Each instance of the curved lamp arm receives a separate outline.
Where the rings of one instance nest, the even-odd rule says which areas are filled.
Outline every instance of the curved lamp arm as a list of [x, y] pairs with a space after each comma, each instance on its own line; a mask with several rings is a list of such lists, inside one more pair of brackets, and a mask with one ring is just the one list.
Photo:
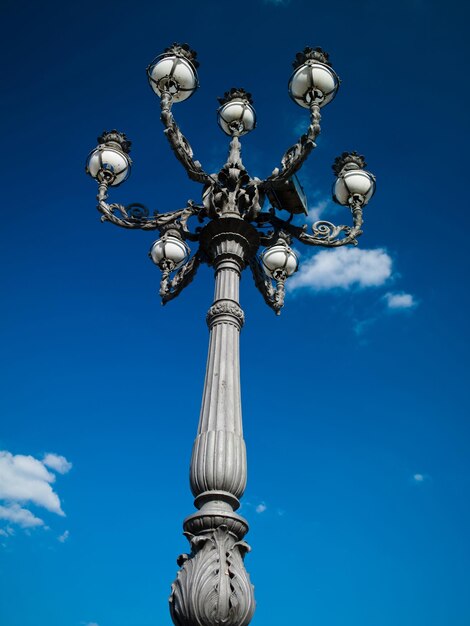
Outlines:
[[284, 303], [285, 295], [285, 281], [287, 277], [284, 271], [280, 271], [275, 277], [276, 283], [276, 288], [274, 288], [271, 281], [265, 274], [257, 257], [253, 257], [249, 263], [253, 276], [255, 284], [262, 295], [267, 305], [279, 316]]
[[190, 179], [200, 183], [207, 184], [213, 182], [212, 178], [204, 171], [199, 161], [193, 159], [193, 151], [188, 141], [179, 128], [171, 111], [173, 102], [172, 96], [168, 91], [164, 91], [161, 96], [161, 120], [165, 128], [164, 132], [176, 157], [184, 167]]
[[188, 238], [192, 240], [197, 240], [198, 236], [189, 232], [187, 225], [187, 221], [191, 216], [196, 215], [201, 219], [201, 213], [205, 208], [200, 205], [196, 205], [190, 200], [187, 207], [172, 212], [162, 213], [155, 213], [153, 217], [149, 217], [148, 210], [142, 205], [137, 204], [125, 206], [117, 203], [109, 204], [106, 202], [108, 195], [108, 183], [105, 181], [100, 181], [97, 198], [98, 202], [97, 209], [102, 214], [101, 221], [103, 222], [108, 221], [118, 226], [129, 229], [156, 230], [168, 224], [178, 220]]
[[[361, 229], [363, 222], [363, 211], [362, 204], [355, 199], [350, 206], [353, 218], [353, 226], [343, 225], [337, 226], [330, 222], [322, 220], [315, 222], [312, 226], [313, 234], [307, 233], [307, 225], [300, 226], [296, 226], [287, 221], [282, 220], [272, 213], [261, 213], [258, 217], [259, 226], [268, 223], [274, 227], [276, 231], [283, 230], [287, 232], [300, 241], [308, 245], [324, 247], [338, 247], [349, 244], [356, 245], [358, 244], [357, 238], [364, 232]], [[269, 245], [275, 238], [275, 233], [261, 234], [261, 242], [265, 245]]]
[[306, 133], [299, 138], [298, 142], [287, 150], [281, 160], [282, 167], [274, 169], [272, 174], [264, 182], [269, 185], [269, 182], [275, 180], [285, 180], [291, 178], [301, 167], [311, 152], [316, 146], [315, 140], [321, 132], [320, 123], [321, 116], [319, 104], [313, 103], [310, 108], [310, 124]]
[[162, 300], [162, 305], [177, 297], [182, 290], [191, 283], [195, 276], [198, 268], [201, 262], [201, 256], [199, 250], [187, 263], [180, 268], [172, 279], [170, 279], [170, 274], [172, 271], [172, 261], [164, 262], [162, 268], [162, 276], [160, 284], [159, 294]]

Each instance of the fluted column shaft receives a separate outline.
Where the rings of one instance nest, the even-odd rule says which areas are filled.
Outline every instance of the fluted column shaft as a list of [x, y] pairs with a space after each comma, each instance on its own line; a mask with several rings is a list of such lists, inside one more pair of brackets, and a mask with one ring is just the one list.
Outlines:
[[214, 302], [208, 313], [207, 320], [210, 331], [210, 338], [205, 382], [197, 437], [194, 444], [190, 474], [191, 489], [198, 503], [202, 493], [214, 500], [217, 492], [219, 498], [230, 502], [234, 508], [238, 508], [238, 501], [246, 488], [246, 453], [242, 430], [239, 353], [239, 335], [243, 320], [243, 312], [239, 305], [239, 285], [241, 266], [234, 258], [223, 258], [215, 263], [216, 274]]
[[239, 218], [228, 217], [209, 223], [201, 234], [201, 246], [215, 270], [215, 297], [207, 315], [210, 337], [205, 381], [198, 429], [193, 448], [190, 469], [190, 483], [197, 511], [185, 519], [183, 526], [191, 547], [191, 553], [179, 556], [178, 562], [181, 567], [173, 584], [170, 599], [170, 612], [175, 626], [248, 626], [255, 609], [254, 591], [244, 565], [244, 556], [250, 547], [242, 540], [249, 528], [246, 520], [235, 512], [246, 486], [247, 470], [245, 443], [243, 439], [240, 386], [239, 337], [245, 316], [239, 305], [239, 283], [242, 270], [258, 245], [257, 233], [251, 225]]

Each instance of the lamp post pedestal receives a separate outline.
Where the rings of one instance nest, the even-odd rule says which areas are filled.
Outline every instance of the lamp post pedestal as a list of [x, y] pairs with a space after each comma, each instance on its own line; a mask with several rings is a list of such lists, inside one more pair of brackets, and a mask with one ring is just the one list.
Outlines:
[[191, 554], [179, 556], [178, 563], [181, 568], [173, 585], [170, 598], [171, 616], [176, 626], [246, 626], [253, 616], [255, 605], [253, 589], [243, 563], [244, 555], [250, 548], [242, 539], [249, 529], [245, 519], [236, 513], [246, 486], [247, 474], [246, 451], [243, 436], [240, 385], [239, 338], [245, 315], [239, 304], [239, 285], [241, 272], [258, 248], [259, 237], [255, 228], [240, 218], [227, 217], [210, 222], [201, 233], [202, 249], [215, 270], [215, 290], [214, 301], [207, 314], [210, 337], [205, 381], [197, 436], [194, 443], [190, 469], [190, 483], [198, 512], [184, 520], [184, 531], [191, 544]]

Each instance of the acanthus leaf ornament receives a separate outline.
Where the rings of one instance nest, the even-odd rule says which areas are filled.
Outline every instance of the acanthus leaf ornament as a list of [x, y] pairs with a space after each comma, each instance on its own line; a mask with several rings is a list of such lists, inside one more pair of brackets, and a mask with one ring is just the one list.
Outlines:
[[196, 274], [198, 268], [201, 262], [201, 255], [197, 252], [192, 258], [177, 271], [173, 279], [170, 279], [170, 275], [173, 270], [172, 264], [167, 264], [162, 267], [162, 274], [159, 292], [163, 305], [178, 296], [181, 291], [192, 282]]
[[172, 587], [169, 600], [172, 619], [176, 626], [248, 626], [255, 611], [255, 603], [253, 589], [243, 563], [244, 556], [251, 548], [243, 541], [239, 541], [230, 533], [225, 525], [221, 525], [210, 533], [200, 536], [189, 535], [191, 553], [179, 556], [178, 563], [181, 568]]

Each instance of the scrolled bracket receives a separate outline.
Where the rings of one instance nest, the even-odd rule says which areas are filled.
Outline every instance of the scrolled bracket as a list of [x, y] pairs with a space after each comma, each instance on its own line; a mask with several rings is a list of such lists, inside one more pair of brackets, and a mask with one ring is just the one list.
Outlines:
[[194, 241], [198, 239], [198, 234], [190, 232], [187, 226], [187, 222], [191, 216], [197, 215], [201, 222], [204, 218], [204, 207], [189, 201], [187, 207], [167, 213], [161, 213], [155, 212], [153, 217], [149, 217], [149, 212], [144, 205], [136, 203], [125, 206], [117, 203], [109, 204], [106, 202], [108, 194], [108, 185], [106, 181], [99, 182], [99, 189], [97, 197], [98, 202], [97, 209], [102, 214], [101, 221], [105, 222], [107, 221], [126, 229], [157, 230], [164, 226], [178, 221], [187, 238]]
[[188, 286], [193, 280], [201, 262], [201, 255], [199, 250], [187, 263], [180, 268], [171, 280], [170, 275], [174, 269], [174, 264], [170, 261], [163, 262], [162, 267], [162, 276], [160, 284], [159, 294], [163, 305], [178, 296], [184, 288]]
[[274, 211], [260, 214], [257, 221], [260, 226], [272, 225], [276, 230], [261, 237], [261, 243], [266, 245], [274, 239], [276, 231], [283, 230], [306, 245], [325, 247], [339, 247], [345, 245], [358, 245], [357, 238], [363, 233], [362, 229], [363, 219], [363, 210], [361, 201], [354, 197], [351, 201], [350, 207], [353, 218], [353, 226], [343, 225], [335, 225], [328, 221], [322, 220], [315, 222], [312, 226], [312, 234], [307, 233], [307, 225], [299, 226], [293, 225], [290, 221], [282, 220], [275, 215]]
[[270, 181], [277, 180], [285, 180], [291, 178], [301, 167], [311, 152], [316, 146], [315, 141], [321, 131], [320, 123], [321, 117], [319, 104], [313, 103], [310, 108], [310, 123], [306, 133], [302, 135], [296, 143], [286, 151], [281, 160], [281, 169], [275, 168], [271, 176], [266, 179], [265, 184], [269, 184]]
[[165, 90], [161, 97], [161, 120], [165, 128], [164, 132], [175, 155], [185, 169], [190, 179], [200, 183], [207, 184], [213, 182], [211, 177], [202, 168], [201, 163], [193, 158], [193, 151], [189, 142], [182, 133], [173, 116], [172, 109], [173, 100], [171, 94]]
[[285, 282], [287, 278], [286, 272], [283, 270], [279, 270], [274, 273], [274, 279], [276, 283], [276, 287], [274, 287], [271, 281], [266, 275], [262, 268], [259, 260], [257, 257], [253, 257], [250, 261], [250, 268], [252, 272], [255, 284], [262, 295], [267, 305], [274, 311], [276, 315], [280, 315], [281, 310], [284, 306], [285, 294]]

